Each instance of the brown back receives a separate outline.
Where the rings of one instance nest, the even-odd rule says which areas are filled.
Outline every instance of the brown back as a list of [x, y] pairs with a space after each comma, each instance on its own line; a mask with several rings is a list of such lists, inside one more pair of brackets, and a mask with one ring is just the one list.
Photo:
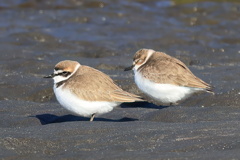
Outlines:
[[211, 91], [211, 86], [194, 75], [183, 62], [162, 52], [154, 52], [147, 62], [142, 66], [138, 69], [142, 74], [144, 77], [156, 83], [166, 84], [170, 84], [188, 87], [201, 88]]
[[[101, 101], [120, 102], [126, 102], [143, 101], [139, 96], [132, 94], [122, 90], [121, 88], [116, 85], [110, 77], [100, 71], [97, 70], [93, 68], [87, 66], [81, 65], [74, 75], [67, 81], [63, 87], [70, 86], [74, 89], [70, 90], [80, 98], [84, 100], [91, 101]], [[75, 88], [80, 88], [78, 89]]]

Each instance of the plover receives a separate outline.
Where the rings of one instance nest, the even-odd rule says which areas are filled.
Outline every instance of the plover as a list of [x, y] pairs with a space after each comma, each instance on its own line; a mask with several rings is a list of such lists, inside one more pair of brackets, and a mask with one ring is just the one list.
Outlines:
[[140, 90], [148, 96], [156, 101], [161, 103], [170, 105], [174, 104], [178, 104], [178, 102], [183, 101], [194, 93], [204, 91], [213, 93], [212, 91], [212, 87], [208, 84], [194, 75], [184, 63], [177, 59], [166, 54], [162, 52], [155, 51], [151, 49], [139, 49], [135, 54], [133, 60], [133, 65], [125, 69], [125, 71], [133, 69], [134, 71], [134, 76], [135, 82]]
[[111, 111], [115, 107], [119, 105], [124, 102], [128, 102], [143, 101], [140, 96], [135, 95], [122, 90], [121, 88], [117, 86], [111, 78], [102, 72], [88, 66], [82, 65], [75, 61], [66, 60], [60, 62], [55, 66], [54, 71], [51, 75], [43, 77], [46, 78], [53, 78], [54, 82], [53, 90], [58, 101], [64, 108], [68, 110], [81, 116], [87, 117], [91, 117], [89, 121], [93, 121], [95, 115], [100, 115]]

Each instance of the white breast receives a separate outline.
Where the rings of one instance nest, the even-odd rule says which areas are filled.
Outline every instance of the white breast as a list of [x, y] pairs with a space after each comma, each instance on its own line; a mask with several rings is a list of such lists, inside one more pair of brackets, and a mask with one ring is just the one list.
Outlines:
[[192, 95], [194, 93], [202, 90], [204, 89], [187, 87], [178, 86], [170, 84], [161, 84], [155, 83], [143, 77], [139, 71], [134, 70], [135, 76], [135, 82], [141, 91], [156, 100], [166, 104], [175, 103], [177, 102], [185, 99]]
[[57, 99], [62, 106], [68, 110], [81, 116], [88, 117], [89, 117], [93, 114], [100, 115], [109, 112], [115, 107], [121, 103], [116, 102], [98, 101], [88, 101], [80, 99], [75, 95], [68, 90], [67, 88], [63, 89], [62, 86], [56, 88], [54, 84], [54, 91]]

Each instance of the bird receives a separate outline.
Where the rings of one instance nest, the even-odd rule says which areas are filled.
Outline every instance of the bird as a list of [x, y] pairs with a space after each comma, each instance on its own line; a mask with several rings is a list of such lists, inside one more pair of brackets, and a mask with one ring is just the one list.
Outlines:
[[176, 105], [183, 101], [195, 93], [204, 91], [214, 94], [212, 86], [194, 75], [190, 70], [184, 63], [177, 59], [165, 53], [157, 51], [151, 49], [147, 49], [143, 48], [143, 49], [138, 50], [135, 54], [133, 58], [133, 65], [129, 67], [125, 68], [125, 71], [132, 70], [134, 71], [134, 78], [135, 82], [138, 87], [142, 92], [153, 100], [159, 103], [163, 104], [172, 105]]
[[118, 86], [114, 82], [109, 76], [100, 71], [88, 66], [82, 65], [79, 62], [70, 60], [64, 60], [56, 64], [54, 68], [54, 72], [48, 76], [44, 76], [44, 78], [52, 78], [54, 81], [53, 89], [57, 100], [64, 108], [78, 115], [85, 117], [90, 117], [90, 121], [93, 121], [95, 116], [101, 115], [109, 112], [113, 110], [113, 108], [119, 105], [124, 102], [144, 101], [141, 97], [123, 90]]

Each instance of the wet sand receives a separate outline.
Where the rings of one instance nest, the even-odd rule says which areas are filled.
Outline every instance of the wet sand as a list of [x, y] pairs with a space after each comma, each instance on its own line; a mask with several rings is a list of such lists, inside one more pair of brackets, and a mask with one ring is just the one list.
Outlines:
[[[1, 69], [0, 76], [1, 80], [0, 87], [0, 159], [139, 159], [239, 159], [240, 140], [240, 106], [240, 76], [239, 72], [240, 50], [240, 14], [239, 10], [240, 4], [237, 0], [227, 1], [149, 1], [142, 0], [128, 1], [87, 1], [79, 2], [70, 0], [25, 2], [13, 0], [0, 2], [0, 40], [1, 54], [0, 63]], [[85, 118], [74, 115], [62, 108], [56, 100], [52, 90], [53, 81], [41, 77], [52, 72], [53, 67], [58, 61], [69, 59], [78, 61], [82, 64], [96, 68], [111, 76], [124, 90], [137, 94], [142, 95], [133, 82], [133, 72], [123, 72], [123, 69], [131, 64], [133, 54], [140, 48], [150, 48], [155, 50], [162, 51], [183, 61], [195, 75], [214, 86], [215, 96], [207, 93], [195, 95], [177, 106], [158, 106], [151, 103], [124, 103], [109, 113], [96, 118], [94, 122], [89, 122], [89, 118]]]

